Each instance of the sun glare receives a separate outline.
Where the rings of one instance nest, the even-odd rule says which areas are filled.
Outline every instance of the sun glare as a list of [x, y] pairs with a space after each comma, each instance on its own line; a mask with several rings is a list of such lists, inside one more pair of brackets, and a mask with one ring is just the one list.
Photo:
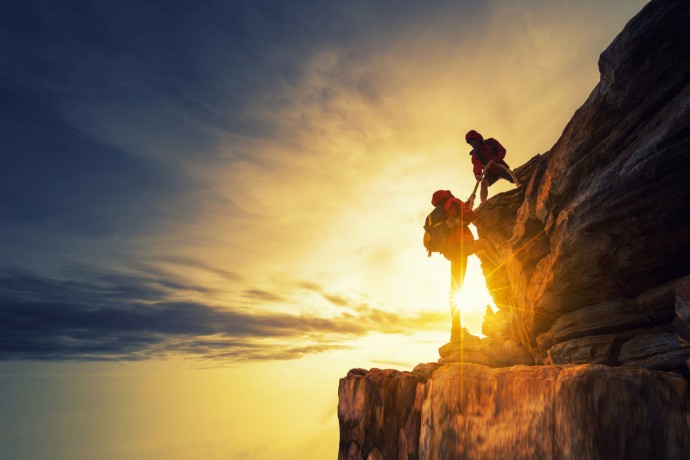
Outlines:
[[460, 306], [461, 322], [463, 327], [467, 327], [472, 334], [483, 337], [481, 329], [483, 319], [487, 305], [495, 311], [496, 307], [494, 302], [486, 286], [479, 259], [475, 256], [469, 257], [465, 279], [462, 288], [456, 296], [456, 304]]

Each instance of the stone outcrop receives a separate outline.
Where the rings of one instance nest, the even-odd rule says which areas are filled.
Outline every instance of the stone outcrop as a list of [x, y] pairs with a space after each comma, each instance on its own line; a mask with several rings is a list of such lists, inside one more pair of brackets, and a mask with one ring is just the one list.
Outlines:
[[[450, 365], [438, 370], [426, 385], [427, 398], [422, 407], [420, 446], [420, 458], [551, 458], [680, 458], [690, 450], [690, 407], [687, 381], [672, 374], [636, 369], [611, 369], [604, 366], [588, 365], [566, 368], [555, 366], [522, 366], [492, 370], [486, 367], [471, 365]], [[632, 427], [624, 421], [629, 420], [655, 420], [656, 426], [648, 423]]]
[[578, 458], [687, 458], [690, 447], [690, 99], [690, 3], [686, 0], [651, 0], [600, 56], [601, 80], [551, 149], [514, 170], [523, 187], [491, 198], [478, 209], [478, 235], [494, 246], [503, 261], [498, 267], [483, 263], [484, 275], [499, 311], [486, 310], [481, 339], [466, 332], [439, 349], [440, 362], [421, 364], [411, 372], [354, 369], [339, 383], [340, 459]]
[[476, 364], [451, 364], [439, 367], [429, 376], [374, 369], [368, 372], [352, 371], [341, 380], [339, 389], [341, 425], [340, 459], [375, 459], [538, 458], [561, 459], [590, 458], [684, 458], [690, 450], [690, 393], [687, 380], [676, 374], [636, 368], [612, 367], [592, 364], [568, 367], [554, 366], [520, 366], [494, 369]]
[[492, 367], [502, 367], [517, 364], [533, 365], [534, 361], [530, 353], [518, 342], [507, 336], [481, 338], [471, 335], [465, 328], [463, 340], [452, 341], [442, 346], [439, 350], [440, 357], [439, 364], [459, 363], [469, 363], [486, 365]]
[[[577, 111], [552, 149], [515, 170], [524, 188], [494, 197], [478, 209], [478, 234], [496, 248], [504, 262], [498, 270], [484, 274], [501, 314], [487, 318], [495, 323], [484, 332], [491, 337], [509, 336], [522, 345], [538, 363], [601, 362], [616, 365], [624, 362], [676, 371], [679, 359], [689, 357], [687, 319], [675, 301], [690, 272], [690, 45], [690, 4], [685, 1], [651, 1], [600, 56], [601, 80], [582, 107]], [[666, 366], [658, 357], [649, 361], [633, 343], [663, 343], [669, 360]], [[670, 332], [652, 337], [643, 330], [667, 326]], [[683, 332], [675, 341], [667, 334]]]
[[415, 373], [375, 369], [368, 371], [361, 369], [353, 369], [340, 382], [338, 390], [339, 397], [338, 412], [340, 427], [340, 435], [339, 458], [356, 459], [373, 459], [416, 458], [420, 428], [420, 415], [422, 399], [417, 399], [418, 384], [427, 380], [423, 373]]

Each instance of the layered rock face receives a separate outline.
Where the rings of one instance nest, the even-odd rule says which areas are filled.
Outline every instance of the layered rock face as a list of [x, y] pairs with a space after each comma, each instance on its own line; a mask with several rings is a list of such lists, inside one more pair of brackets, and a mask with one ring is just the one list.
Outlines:
[[553, 148], [515, 171], [524, 187], [490, 200], [478, 209], [478, 234], [496, 247], [505, 262], [499, 269], [485, 272], [487, 283], [501, 312], [486, 317], [485, 334], [496, 339], [504, 336], [517, 342], [539, 363], [599, 363], [641, 366], [655, 369], [682, 370], [690, 352], [687, 317], [681, 311], [687, 303], [684, 277], [690, 275], [690, 26], [690, 4], [686, 1], [654, 1], [647, 5], [602, 54], [599, 63], [601, 80], [582, 107], [576, 113]]
[[440, 362], [420, 365], [411, 372], [355, 369], [340, 381], [338, 410], [341, 434], [339, 459], [566, 458], [687, 458], [690, 452], [690, 191], [690, 5], [686, 0], [651, 0], [602, 54], [599, 62], [601, 80], [551, 150], [514, 170], [523, 187], [494, 197], [478, 208], [479, 236], [493, 244], [503, 261], [498, 267], [483, 263], [485, 278], [499, 310], [486, 312], [481, 339], [467, 333], [440, 348]]
[[338, 391], [339, 397], [338, 413], [341, 437], [339, 451], [339, 458], [356, 459], [417, 458], [417, 448], [419, 443], [421, 399], [416, 397], [419, 385], [425, 383], [428, 375], [421, 372], [414, 373], [374, 369], [367, 371], [360, 369], [352, 369], [345, 378], [341, 379]]
[[[687, 381], [670, 373], [656, 373], [640, 369], [616, 369], [613, 373], [606, 366], [588, 365], [564, 368], [553, 366], [539, 366], [492, 369], [483, 366], [454, 364], [440, 368], [422, 391], [428, 394], [422, 406], [419, 458], [470, 459], [549, 458], [681, 458], [690, 451], [690, 410]], [[655, 423], [628, 424], [628, 420], [653, 420]]]
[[675, 373], [599, 365], [557, 366], [520, 366], [493, 369], [477, 364], [437, 364], [418, 367], [412, 373], [387, 370], [354, 370], [340, 381], [338, 410], [341, 436], [339, 459], [504, 459], [514, 458], [537, 459], [642, 458], [675, 459], [686, 458], [690, 448], [690, 393], [687, 380]]

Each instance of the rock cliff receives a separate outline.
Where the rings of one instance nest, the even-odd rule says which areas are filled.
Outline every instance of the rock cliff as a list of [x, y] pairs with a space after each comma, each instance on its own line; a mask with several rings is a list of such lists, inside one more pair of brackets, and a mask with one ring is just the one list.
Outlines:
[[690, 37], [688, 1], [654, 1], [647, 5], [601, 55], [599, 63], [601, 80], [582, 107], [577, 111], [552, 149], [515, 171], [525, 187], [490, 201], [479, 209], [478, 234], [497, 248], [505, 264], [485, 276], [500, 310], [498, 315], [487, 314], [485, 334], [493, 338], [510, 337], [529, 353], [536, 363], [599, 363], [676, 370], [686, 369], [689, 344], [687, 314], [682, 311], [687, 302], [687, 277], [690, 273]]
[[480, 237], [489, 241], [501, 256], [499, 267], [483, 264], [486, 282], [499, 310], [486, 309], [482, 339], [469, 335], [440, 347], [440, 362], [417, 366], [413, 372], [353, 369], [340, 383], [338, 412], [341, 432], [339, 459], [448, 458], [686, 458], [690, 449], [690, 223], [690, 5], [686, 0], [652, 0], [624, 29], [598, 60], [601, 79], [553, 147], [515, 170], [523, 187], [494, 197], [479, 207], [477, 226]]

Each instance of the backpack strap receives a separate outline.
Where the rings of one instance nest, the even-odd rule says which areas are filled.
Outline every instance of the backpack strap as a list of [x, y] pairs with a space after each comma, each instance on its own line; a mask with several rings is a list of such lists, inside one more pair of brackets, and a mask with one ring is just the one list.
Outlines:
[[[493, 157], [495, 158], [497, 155], [497, 148], [494, 142], [490, 142], [487, 140], [482, 142], [484, 142], [484, 144], [488, 144], [491, 151]], [[473, 151], [475, 151], [483, 165], [486, 166], [488, 163], [481, 150], [481, 149], [474, 148]], [[492, 160], [495, 162], [501, 161], [503, 160]]]
[[426, 222], [424, 227], [425, 229], [426, 230], [437, 227], [441, 225], [445, 224], [445, 220], [442, 219], [436, 222], [432, 222], [432, 216], [430, 213], [427, 217]]
[[476, 153], [480, 160], [482, 164], [482, 165], [486, 166], [487, 162], [481, 151], [481, 149], [475, 148], [472, 150]]

